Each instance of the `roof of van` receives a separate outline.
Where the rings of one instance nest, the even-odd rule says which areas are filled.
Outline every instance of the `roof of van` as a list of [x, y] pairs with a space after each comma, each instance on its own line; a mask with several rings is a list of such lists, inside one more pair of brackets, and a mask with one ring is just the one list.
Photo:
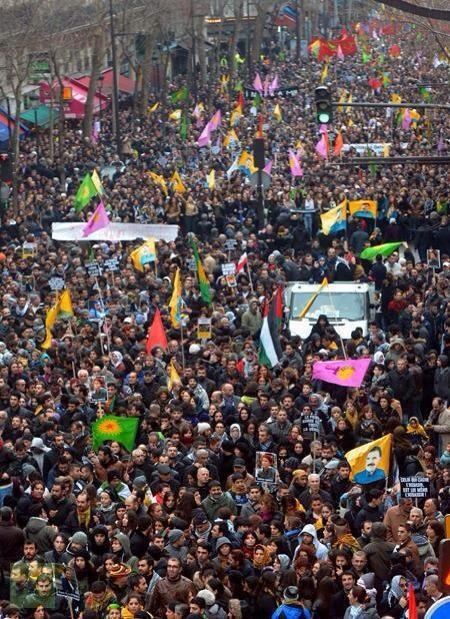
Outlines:
[[[341, 282], [335, 282], [327, 285], [321, 292], [324, 293], [342, 293], [346, 292], [363, 293], [367, 292], [373, 288], [373, 284], [363, 283]], [[297, 292], [317, 292], [319, 284], [310, 284], [306, 282], [298, 282], [292, 284], [288, 287], [290, 292], [294, 293]]]

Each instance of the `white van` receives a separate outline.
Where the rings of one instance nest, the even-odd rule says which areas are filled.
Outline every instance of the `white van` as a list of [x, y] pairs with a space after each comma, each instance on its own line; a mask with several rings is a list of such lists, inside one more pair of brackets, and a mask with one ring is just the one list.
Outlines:
[[375, 315], [374, 310], [371, 306], [373, 302], [374, 290], [374, 284], [345, 282], [340, 282], [329, 284], [321, 290], [311, 307], [302, 319], [297, 318], [318, 288], [319, 284], [313, 284], [298, 282], [287, 287], [285, 291], [285, 302], [289, 310], [289, 328], [292, 336], [299, 335], [303, 340], [310, 335], [312, 328], [321, 314], [326, 315], [330, 323], [335, 329], [342, 339], [350, 339], [352, 331], [359, 327], [363, 330], [363, 334], [367, 335], [369, 322], [373, 320]]

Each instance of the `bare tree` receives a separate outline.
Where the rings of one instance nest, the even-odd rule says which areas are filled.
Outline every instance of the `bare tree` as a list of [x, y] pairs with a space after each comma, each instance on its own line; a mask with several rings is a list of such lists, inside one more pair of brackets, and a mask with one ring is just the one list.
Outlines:
[[243, 18], [243, 0], [233, 0], [234, 28], [229, 48], [230, 57], [229, 60], [230, 71], [230, 75], [233, 79], [236, 69], [236, 58], [237, 46], [240, 34], [242, 28]]

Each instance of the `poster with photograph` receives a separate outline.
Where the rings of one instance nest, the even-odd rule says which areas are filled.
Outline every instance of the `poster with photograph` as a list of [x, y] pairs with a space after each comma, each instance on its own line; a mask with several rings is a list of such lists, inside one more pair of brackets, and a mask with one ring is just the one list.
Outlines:
[[11, 566], [10, 579], [10, 602], [21, 609], [32, 609], [42, 606], [46, 609], [53, 610], [63, 607], [63, 598], [75, 605], [81, 599], [76, 575], [73, 568], [62, 564], [46, 563], [38, 558], [30, 562], [18, 561]]
[[441, 263], [440, 250], [434, 249], [427, 249], [427, 264], [428, 268], [433, 269], [440, 269], [441, 267]]
[[277, 485], [279, 478], [277, 467], [277, 454], [266, 452], [256, 452], [255, 471], [255, 479], [259, 482], [270, 485]]

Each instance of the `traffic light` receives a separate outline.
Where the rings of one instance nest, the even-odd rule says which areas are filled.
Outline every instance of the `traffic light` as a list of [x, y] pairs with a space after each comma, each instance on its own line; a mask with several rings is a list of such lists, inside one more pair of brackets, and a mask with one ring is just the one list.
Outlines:
[[332, 120], [332, 107], [331, 94], [327, 87], [320, 86], [315, 89], [316, 118], [316, 119], [319, 124], [329, 124]]
[[439, 583], [438, 588], [445, 596], [450, 594], [450, 539], [444, 539], [440, 542], [439, 549], [439, 573], [438, 571]]

